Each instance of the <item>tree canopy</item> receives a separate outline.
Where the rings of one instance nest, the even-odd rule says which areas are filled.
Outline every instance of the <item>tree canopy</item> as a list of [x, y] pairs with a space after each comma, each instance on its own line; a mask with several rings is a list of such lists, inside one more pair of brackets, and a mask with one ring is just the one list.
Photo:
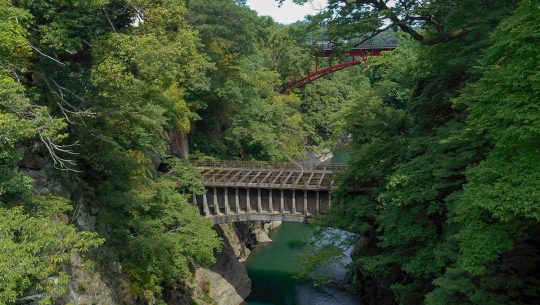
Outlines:
[[[522, 305], [540, 303], [539, 257], [540, 207], [540, 75], [536, 66], [540, 59], [540, 8], [534, 0], [508, 1], [438, 0], [434, 1], [330, 0], [325, 10], [301, 23], [284, 27], [251, 11], [244, 0], [182, 0], [16, 1], [0, 0], [0, 283], [0, 304], [55, 303], [65, 294], [70, 278], [68, 264], [75, 255], [92, 262], [101, 252], [112, 252], [126, 274], [132, 303], [164, 304], [170, 291], [189, 288], [195, 268], [212, 264], [223, 243], [190, 198], [205, 193], [200, 173], [178, 157], [174, 147], [181, 138], [193, 159], [227, 159], [277, 161], [302, 161], [307, 150], [349, 146], [349, 168], [341, 175], [330, 212], [319, 223], [357, 233], [343, 242], [355, 247], [350, 279], [365, 304], [457, 304]], [[278, 94], [276, 87], [313, 71], [313, 49], [330, 42], [345, 48], [371, 40], [399, 39], [399, 48], [360, 65], [333, 74], [287, 94]], [[314, 250], [306, 260], [307, 273], [342, 253], [342, 244]], [[95, 224], [88, 226], [80, 225], [82, 207], [94, 210]], [[321, 60], [320, 65], [331, 64], [335, 58]]]
[[[415, 31], [432, 40], [439, 36], [435, 24], [421, 16], [439, 16], [438, 8], [444, 8], [444, 31], [452, 31], [474, 25], [469, 33], [429, 43], [401, 27], [405, 35], [397, 50], [364, 66], [362, 89], [348, 104], [342, 125], [353, 135], [350, 167], [342, 177], [332, 211], [322, 223], [359, 233], [358, 239], [350, 240], [357, 248], [353, 270], [359, 293], [367, 304], [528, 304], [538, 302], [538, 213], [539, 201], [538, 187], [539, 159], [537, 73], [533, 63], [540, 53], [537, 49], [539, 7], [533, 0], [516, 3], [449, 1], [397, 1], [391, 12], [404, 21], [421, 17], [413, 24]], [[385, 1], [358, 1], [350, 4], [355, 9], [346, 13], [353, 23], [363, 21], [365, 17], [355, 19], [355, 15], [382, 13], [376, 4]], [[349, 4], [340, 6], [334, 20], [336, 29]], [[481, 7], [483, 11], [472, 18], [464, 18]], [[322, 258], [333, 252], [320, 248]], [[408, 4], [411, 11], [402, 11]]]

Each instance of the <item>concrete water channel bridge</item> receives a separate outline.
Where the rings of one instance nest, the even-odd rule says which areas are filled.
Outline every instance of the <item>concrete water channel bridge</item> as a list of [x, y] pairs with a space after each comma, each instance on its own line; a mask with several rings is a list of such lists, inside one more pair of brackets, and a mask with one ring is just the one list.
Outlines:
[[195, 161], [191, 163], [201, 171], [207, 193], [201, 196], [194, 196], [193, 200], [201, 209], [201, 213], [215, 224], [224, 223], [250, 221], [282, 221], [307, 222], [312, 218], [324, 213], [328, 210], [331, 204], [331, 192], [336, 188], [335, 173], [346, 168], [345, 164], [321, 164], [317, 165], [300, 163], [275, 163], [232, 161]]

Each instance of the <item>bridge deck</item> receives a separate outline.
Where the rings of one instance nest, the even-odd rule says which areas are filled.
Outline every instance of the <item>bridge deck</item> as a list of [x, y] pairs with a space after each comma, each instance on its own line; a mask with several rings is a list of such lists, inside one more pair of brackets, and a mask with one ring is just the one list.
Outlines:
[[303, 190], [331, 190], [335, 188], [334, 177], [334, 172], [345, 168], [345, 165], [319, 165], [315, 166], [307, 164], [297, 163], [275, 163], [219, 161], [215, 162], [210, 162], [195, 162], [193, 165], [200, 169], [203, 176], [204, 185], [208, 187], [230, 187], [253, 188], [278, 189]]

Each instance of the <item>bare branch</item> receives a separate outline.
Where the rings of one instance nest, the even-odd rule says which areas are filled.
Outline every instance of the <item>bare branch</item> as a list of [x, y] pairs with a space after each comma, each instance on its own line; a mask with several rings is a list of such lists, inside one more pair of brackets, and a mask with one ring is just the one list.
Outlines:
[[35, 301], [43, 298], [49, 295], [45, 293], [38, 293], [40, 294], [36, 294], [23, 297], [16, 300], [17, 303], [29, 301]]
[[31, 44], [28, 44], [28, 46], [29, 46], [37, 52], [42, 55], [54, 61], [63, 66], [65, 66], [65, 63], [62, 62], [44, 53], [36, 47]]
[[53, 161], [54, 167], [60, 170], [76, 172], [82, 172], [74, 168], [77, 164], [74, 160], [67, 159], [63, 158], [58, 155], [59, 152], [63, 153], [67, 153], [71, 155], [78, 155], [78, 153], [74, 152], [68, 148], [73, 146], [77, 144], [67, 145], [61, 145], [54, 143], [50, 137], [46, 136], [39, 132], [38, 131], [38, 135], [41, 141], [44, 145], [48, 151]]
[[389, 25], [378, 30], [369, 35], [367, 38], [365, 38], [358, 43], [357, 43], [354, 45], [355, 47], [360, 45], [370, 40], [379, 34], [389, 29], [394, 25], [392, 24]]
[[115, 26], [114, 25], [110, 19], [109, 16], [105, 10], [104, 8], [103, 11], [105, 15], [105, 16], [109, 23], [114, 33], [115, 32], [116, 32]]
[[404, 21], [399, 18], [396, 14], [394, 14], [384, 1], [372, 0], [370, 1], [374, 6], [377, 9], [388, 13], [388, 17], [395, 25], [399, 26], [401, 30], [408, 34], [414, 39], [426, 45], [433, 45], [466, 35], [473, 29], [469, 26], [466, 26], [451, 32], [445, 32], [441, 26], [435, 23], [431, 19], [431, 23], [435, 25], [438, 29], [438, 35], [432, 38], [428, 38], [422, 35], [415, 30]]

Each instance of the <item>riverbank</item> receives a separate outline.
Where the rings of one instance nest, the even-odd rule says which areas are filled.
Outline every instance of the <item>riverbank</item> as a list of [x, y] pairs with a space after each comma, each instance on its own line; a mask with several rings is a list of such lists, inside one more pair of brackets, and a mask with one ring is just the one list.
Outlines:
[[223, 249], [217, 256], [217, 262], [208, 268], [200, 268], [195, 272], [194, 285], [203, 298], [198, 301], [204, 304], [231, 305], [237, 305], [243, 302], [251, 292], [252, 282], [248, 275], [246, 268], [242, 262], [246, 261], [251, 253], [251, 249], [258, 245], [262, 245], [273, 241], [267, 235], [269, 231], [280, 226], [281, 222], [251, 222], [247, 223], [233, 223], [216, 225], [214, 229], [216, 230], [223, 241]]

